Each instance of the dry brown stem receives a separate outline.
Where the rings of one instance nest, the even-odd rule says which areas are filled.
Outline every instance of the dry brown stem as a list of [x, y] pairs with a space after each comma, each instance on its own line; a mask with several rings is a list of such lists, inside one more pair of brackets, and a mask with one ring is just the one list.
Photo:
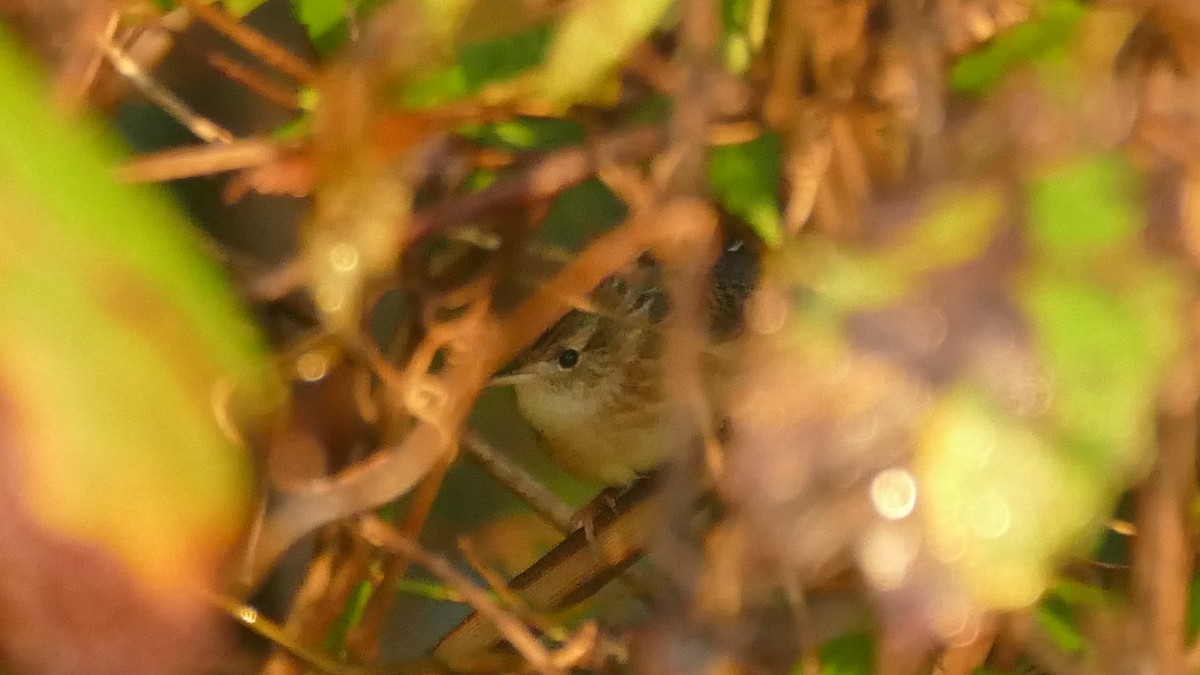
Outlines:
[[428, 552], [381, 521], [372, 517], [364, 517], [360, 526], [363, 536], [380, 546], [394, 551], [412, 560], [461, 593], [465, 601], [490, 620], [500, 631], [508, 642], [523, 655], [533, 669], [546, 675], [565, 672], [586, 656], [588, 650], [579, 648], [577, 644], [568, 644], [562, 652], [553, 653], [546, 649], [521, 620], [498, 605], [481, 589], [476, 586], [442, 557]]
[[[593, 520], [592, 539], [580, 528], [540, 559], [508, 583], [508, 587], [518, 592], [525, 603], [539, 611], [557, 611], [589, 597], [618, 575], [638, 557], [658, 526], [662, 513], [662, 495], [655, 482], [648, 481], [637, 484], [618, 498], [615, 508], [599, 515]], [[494, 645], [502, 637], [486, 616], [476, 614], [470, 617], [442, 639], [434, 653], [439, 660], [450, 664], [465, 662]]]
[[275, 141], [257, 138], [241, 138], [224, 145], [194, 145], [142, 154], [120, 166], [114, 172], [118, 181], [134, 183], [162, 182], [192, 177], [208, 175], [266, 165], [277, 160], [288, 149]]
[[[347, 638], [347, 650], [362, 662], [373, 662], [379, 657], [380, 639], [385, 620], [395, 601], [393, 590], [408, 568], [410, 560], [402, 555], [393, 555], [384, 561], [383, 571], [372, 583], [373, 589], [360, 621], [352, 629]], [[416, 540], [423, 529], [439, 493], [448, 465], [444, 464], [423, 480], [415, 491], [412, 502], [404, 512], [399, 527], [399, 533]]]
[[299, 111], [301, 107], [298, 95], [295, 91], [284, 87], [257, 73], [252, 69], [224, 54], [219, 52], [208, 55], [208, 63], [231, 79], [241, 84], [263, 98], [283, 108], [295, 111]]
[[313, 67], [305, 61], [291, 53], [266, 36], [231, 16], [216, 5], [197, 0], [181, 0], [182, 4], [198, 18], [271, 66], [301, 82], [308, 82], [314, 79], [316, 73]]
[[1195, 554], [1192, 541], [1194, 528], [1191, 512], [1197, 488], [1196, 464], [1197, 460], [1196, 399], [1194, 378], [1185, 371], [1184, 378], [1175, 378], [1180, 385], [1160, 418], [1158, 451], [1151, 474], [1137, 491], [1135, 504], [1137, 533], [1132, 546], [1132, 587], [1133, 617], [1138, 636], [1133, 647], [1132, 657], [1161, 673], [1185, 673], [1185, 645], [1188, 615], [1188, 591], [1194, 568]]
[[208, 143], [232, 143], [235, 138], [233, 134], [215, 122], [197, 113], [189, 106], [147, 73], [139, 63], [109, 41], [102, 38], [98, 42], [99, 48], [117, 72], [123, 76], [144, 95], [179, 122], [198, 138]]
[[563, 502], [503, 453], [496, 450], [476, 432], [468, 432], [463, 441], [463, 450], [504, 487], [510, 492], [525, 502], [530, 508], [547, 522], [564, 534], [569, 534], [576, 529], [572, 524], [574, 510]]

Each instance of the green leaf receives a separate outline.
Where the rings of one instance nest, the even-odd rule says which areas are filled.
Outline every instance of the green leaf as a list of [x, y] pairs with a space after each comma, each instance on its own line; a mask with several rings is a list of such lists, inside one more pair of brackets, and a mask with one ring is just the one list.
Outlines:
[[776, 134], [767, 134], [746, 143], [716, 147], [712, 150], [709, 166], [710, 180], [718, 202], [728, 211], [744, 220], [769, 247], [777, 247], [782, 241], [782, 220], [777, 197], [780, 180], [780, 168], [782, 160], [781, 142]]
[[[209, 0], [209, 4], [217, 4], [223, 7], [227, 12], [236, 17], [242, 17], [248, 14], [266, 2], [266, 0]], [[155, 4], [164, 11], [168, 11], [177, 8], [179, 3], [174, 0], [154, 0]]]
[[291, 0], [295, 18], [305, 29], [313, 46], [322, 53], [329, 54], [344, 46], [350, 35], [349, 28], [351, 18], [363, 25], [368, 21], [373, 11], [388, 0]]
[[1194, 642], [1198, 634], [1200, 634], [1200, 576], [1193, 576], [1189, 585], [1187, 613], [1187, 634], [1189, 641]]
[[541, 232], [550, 241], [562, 246], [576, 249], [604, 229], [613, 225], [628, 217], [627, 207], [598, 179], [592, 178], [571, 189], [564, 191], [553, 202], [542, 224]]
[[1037, 608], [1034, 615], [1035, 619], [1059, 649], [1068, 654], [1084, 654], [1088, 648], [1088, 639], [1078, 624], [1077, 617], [1095, 609], [1117, 604], [1116, 593], [1071, 579], [1061, 578], [1054, 582], [1046, 596]]
[[1151, 259], [1141, 248], [1139, 238], [1140, 221], [1133, 196], [1131, 171], [1113, 156], [1080, 159], [1046, 173], [1032, 189], [1030, 216], [1032, 237], [1037, 244], [1030, 269], [1021, 286], [1020, 299], [1034, 328], [1046, 372], [1059, 389], [1053, 408], [1058, 427], [1080, 460], [1091, 462], [1101, 478], [1118, 484], [1144, 461], [1144, 442], [1151, 432], [1149, 420], [1159, 381], [1182, 346], [1184, 308], [1182, 282], [1168, 265]]
[[901, 237], [879, 250], [860, 251], [836, 246], [818, 239], [802, 240], [796, 247], [801, 252], [786, 267], [811, 269], [809, 283], [820, 287], [819, 299], [813, 301], [838, 314], [878, 308], [905, 296], [931, 272], [964, 264], [982, 253], [995, 237], [995, 230], [1003, 211], [1002, 193], [993, 185], [975, 187], [956, 187], [942, 191], [926, 200], [921, 209], [920, 221]]
[[463, 602], [462, 595], [456, 590], [444, 584], [416, 579], [404, 578], [397, 581], [396, 586], [396, 592], [440, 602], [448, 602], [459, 603]]
[[615, 72], [623, 58], [658, 25], [671, 5], [670, 0], [584, 0], [576, 5], [558, 28], [541, 73], [541, 91], [548, 99], [559, 104], [569, 105], [594, 96]]
[[1083, 652], [1086, 646], [1086, 640], [1074, 623], [1073, 618], [1065, 608], [1057, 607], [1052, 608], [1043, 603], [1035, 614], [1036, 621], [1059, 649], [1068, 654], [1075, 654]]
[[1068, 654], [1077, 654], [1083, 652], [1087, 643], [1086, 639], [1075, 623], [1075, 618], [1070, 606], [1066, 603], [1053, 597], [1050, 597], [1039, 605], [1035, 613], [1035, 619], [1042, 628], [1059, 649]]
[[1118, 593], [1072, 579], [1059, 578], [1050, 588], [1034, 613], [1033, 618], [1058, 648], [1069, 655], [1084, 655], [1090, 647], [1086, 633], [1080, 626], [1079, 617], [1106, 607], [1116, 607]]
[[540, 25], [517, 33], [466, 44], [459, 50], [456, 62], [442, 69], [417, 74], [412, 81], [404, 82], [401, 97], [403, 105], [413, 108], [430, 108], [472, 95], [485, 85], [509, 79], [531, 69], [540, 63], [550, 42], [551, 30], [549, 25]]
[[1047, 254], [1063, 259], [1098, 255], [1107, 249], [1127, 244], [1137, 233], [1140, 225], [1134, 206], [1134, 200], [1140, 186], [1139, 178], [1125, 162], [1114, 154], [1093, 159], [1062, 164], [1043, 170], [1030, 189], [1030, 217], [1033, 221], [1032, 238]]
[[936, 194], [923, 206], [921, 221], [912, 233], [877, 256], [879, 268], [890, 270], [890, 275], [899, 278], [906, 276], [911, 277], [937, 269], [950, 268], [976, 258], [994, 238], [996, 226], [1004, 210], [1003, 195], [996, 186], [984, 185], [975, 187], [958, 187]]
[[510, 78], [538, 65], [546, 54], [551, 42], [552, 32], [549, 24], [543, 24], [515, 34], [504, 36], [491, 40], [464, 45], [460, 53], [459, 59], [469, 87], [474, 90], [485, 84]]
[[[874, 671], [874, 640], [869, 633], [857, 632], [840, 636], [824, 644], [820, 649], [821, 675], [866, 675]], [[798, 668], [793, 671], [797, 673], [803, 672]]]
[[955, 91], [974, 94], [985, 93], [993, 87], [1009, 72], [1022, 64], [1053, 59], [1064, 52], [1073, 36], [1075, 26], [1089, 10], [1078, 0], [1043, 0], [1034, 6], [1035, 15], [1040, 14], [1035, 20], [1021, 24], [998, 36], [986, 46], [959, 59], [951, 73], [950, 86]]
[[400, 97], [401, 106], [415, 109], [432, 109], [443, 103], [465, 98], [472, 92], [467, 76], [461, 64], [454, 65], [427, 73], [418, 74], [413, 81], [406, 82]]
[[1056, 601], [1060, 603], [1073, 606], [1090, 605], [1099, 607], [1118, 603], [1117, 595], [1114, 591], [1065, 577], [1056, 580], [1049, 590], [1047, 597], [1048, 602]]
[[344, 23], [346, 19], [348, 10], [355, 9], [362, 3], [358, 0], [292, 0], [293, 11], [296, 18], [305, 28], [314, 43], [319, 43], [322, 37]]
[[584, 129], [575, 121], [555, 118], [531, 118], [525, 117], [484, 124], [476, 129], [466, 131], [463, 135], [483, 145], [515, 151], [547, 150], [580, 143], [585, 139]]
[[221, 0], [221, 4], [232, 14], [239, 17], [245, 16], [263, 4], [266, 0]]
[[1130, 469], [1141, 455], [1140, 441], [1147, 440], [1149, 430], [1144, 420], [1149, 412], [1147, 402], [1153, 401], [1164, 358], [1175, 353], [1174, 345], [1161, 345], [1163, 336], [1149, 334], [1156, 322], [1142, 316], [1129, 300], [1113, 294], [1109, 289], [1080, 280], [1065, 279], [1047, 269], [1031, 278], [1023, 300], [1035, 326], [1050, 376], [1063, 392], [1054, 402], [1060, 427], [1075, 443], [1075, 450], [1107, 473]]
[[744, 73], [748, 70], [753, 56], [761, 50], [765, 41], [771, 8], [771, 0], [721, 0], [721, 10], [723, 29], [721, 52], [727, 67], [734, 73]]
[[[327, 632], [323, 643], [324, 651], [342, 657], [346, 649], [346, 642], [351, 630], [361, 622], [371, 598], [377, 592], [388, 592], [384, 589], [377, 589], [371, 581], [363, 580], [358, 583], [346, 601], [340, 613]], [[382, 569], [374, 569], [371, 573], [382, 576]]]

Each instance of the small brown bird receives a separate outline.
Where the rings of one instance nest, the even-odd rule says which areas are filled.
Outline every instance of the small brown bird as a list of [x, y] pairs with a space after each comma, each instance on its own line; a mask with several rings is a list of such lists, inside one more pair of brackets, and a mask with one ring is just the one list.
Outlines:
[[[662, 323], [670, 310], [659, 263], [643, 258], [630, 273], [610, 277], [591, 294], [592, 311], [572, 310], [515, 360], [494, 383], [513, 385], [520, 411], [540, 435], [548, 453], [558, 466], [577, 476], [615, 486], [624, 485], [663, 461], [676, 440], [662, 357], [665, 351]], [[703, 366], [708, 394], [719, 402], [734, 340], [741, 328], [743, 307], [758, 277], [759, 256], [741, 241], [727, 246], [709, 274], [709, 345]]]

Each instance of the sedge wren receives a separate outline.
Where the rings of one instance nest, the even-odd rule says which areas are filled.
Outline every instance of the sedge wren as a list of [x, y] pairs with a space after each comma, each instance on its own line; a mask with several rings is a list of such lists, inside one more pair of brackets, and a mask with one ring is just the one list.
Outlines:
[[[544, 448], [557, 465], [576, 476], [614, 486], [624, 485], [661, 463], [675, 438], [663, 356], [665, 351], [663, 321], [670, 309], [659, 264], [644, 257], [632, 271], [607, 278], [591, 295], [591, 311], [571, 310], [527, 349], [493, 382], [513, 385], [519, 410], [539, 434]], [[742, 310], [758, 276], [759, 256], [740, 241], [726, 247], [708, 275], [709, 348], [704, 351], [702, 368], [708, 395], [718, 401], [731, 361], [729, 353], [742, 326]]]

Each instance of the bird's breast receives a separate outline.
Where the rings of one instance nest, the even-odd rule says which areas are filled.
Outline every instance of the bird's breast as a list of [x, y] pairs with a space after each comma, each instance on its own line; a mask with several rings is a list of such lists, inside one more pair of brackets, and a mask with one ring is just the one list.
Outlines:
[[662, 461], [673, 448], [677, 440], [669, 422], [669, 406], [662, 400], [629, 402], [595, 394], [575, 393], [535, 386], [518, 388], [516, 392], [518, 406], [525, 417], [540, 434], [546, 450], [556, 464], [575, 476], [612, 485], [627, 484]]

